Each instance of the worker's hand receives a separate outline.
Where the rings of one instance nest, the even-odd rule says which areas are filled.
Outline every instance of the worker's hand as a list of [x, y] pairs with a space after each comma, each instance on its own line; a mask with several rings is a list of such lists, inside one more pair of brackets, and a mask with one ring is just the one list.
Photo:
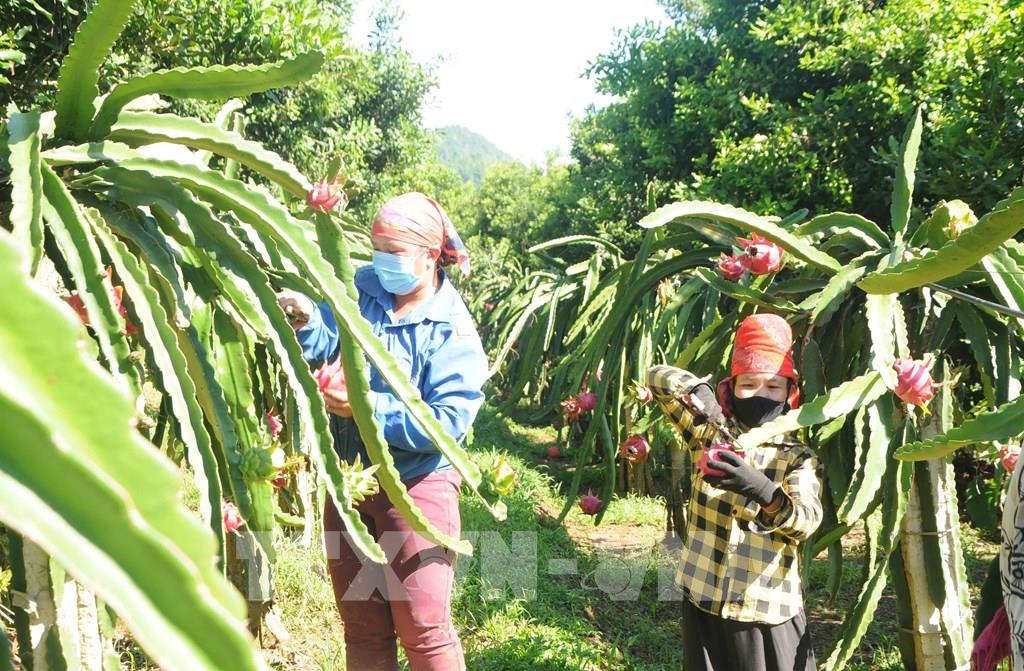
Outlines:
[[720, 426], [724, 423], [724, 416], [714, 390], [708, 382], [700, 382], [690, 389], [683, 400], [696, 415], [694, 424], [699, 426], [707, 422]]
[[756, 502], [763, 507], [769, 506], [781, 488], [779, 484], [774, 482], [736, 453], [728, 450], [720, 450], [716, 452], [716, 458], [707, 462], [707, 467], [723, 472], [722, 476], [705, 475], [704, 480], [714, 486], [724, 490], [734, 492]]
[[286, 289], [279, 292], [276, 295], [278, 303], [286, 314], [292, 326], [296, 330], [306, 325], [311, 317], [315, 309], [315, 305], [311, 299], [296, 291]]
[[353, 415], [346, 387], [332, 388], [325, 389], [322, 393], [326, 404], [326, 409], [331, 413], [343, 417], [352, 417]]

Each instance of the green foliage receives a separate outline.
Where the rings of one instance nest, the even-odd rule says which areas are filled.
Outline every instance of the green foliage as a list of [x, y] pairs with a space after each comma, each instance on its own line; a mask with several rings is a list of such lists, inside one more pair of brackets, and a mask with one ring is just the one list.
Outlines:
[[[344, 173], [349, 179], [350, 210], [364, 222], [388, 196], [406, 190], [420, 190], [443, 199], [460, 182], [454, 172], [437, 162], [434, 137], [420, 126], [419, 107], [435, 79], [428, 69], [414, 62], [397, 39], [398, 16], [385, 8], [379, 13], [369, 48], [357, 47], [351, 34], [352, 4], [346, 0], [324, 3], [317, 0], [219, 0], [214, 7], [198, 0], [139, 0], [101, 73], [101, 83], [122, 80], [166, 69], [259, 64], [289, 59], [314, 49], [325, 54], [326, 64], [317, 75], [290, 89], [276, 88], [248, 97], [244, 111], [246, 136], [288, 159], [310, 180], [321, 178], [333, 156], [344, 156]], [[58, 67], [92, 0], [17, 0], [0, 17], [0, 53], [7, 44], [23, 53], [24, 64], [15, 64], [10, 86], [0, 85], [0, 108], [12, 101], [22, 107], [53, 107]], [[175, 100], [169, 109], [176, 114], [212, 121], [220, 104], [213, 101]]]
[[[23, 458], [3, 459], [0, 518], [53, 554], [55, 568], [66, 567], [122, 613], [141, 645], [166, 669], [264, 668], [241, 624], [241, 600], [218, 573], [218, 563], [245, 589], [247, 570], [228, 564], [235, 536], [258, 542], [261, 560], [273, 561], [275, 525], [300, 526], [313, 519], [311, 489], [277, 494], [270, 481], [313, 463], [307, 478], [321, 478], [355, 544], [370, 561], [387, 561], [354, 506], [376, 487], [374, 473], [418, 532], [467, 554], [470, 542], [438, 534], [408, 497], [397, 477], [357, 372], [367, 361], [377, 368], [472, 490], [480, 493], [481, 472], [439, 423], [359, 312], [351, 259], [366, 259], [367, 232], [348, 216], [316, 215], [299, 204], [310, 182], [292, 163], [241, 132], [235, 100], [222, 107], [211, 124], [190, 116], [121, 110], [161, 107], [153, 93], [171, 97], [184, 107], [226, 95], [245, 95], [311, 79], [325, 62], [322, 53], [304, 50], [270, 63], [180, 66], [130, 77], [96, 104], [98, 73], [127, 16], [128, 3], [102, 0], [82, 26], [62, 69], [56, 113], [10, 109], [2, 131], [12, 187], [0, 236], [6, 287], [29, 286], [29, 275], [46, 273], [50, 294], [76, 291], [70, 301], [93, 336], [72, 329], [66, 308], [61, 329], [48, 322], [38, 301], [15, 291], [0, 336], [8, 340], [10, 376], [29, 386], [0, 397], [0, 412], [23, 431], [11, 445]], [[322, 397], [275, 293], [284, 285], [326, 299], [339, 317], [356, 420], [377, 463], [368, 468], [339, 462]], [[157, 478], [169, 465], [148, 440], [188, 463], [197, 511], [206, 533], [171, 518], [190, 515], [182, 506], [151, 505], [145, 495], [174, 496], [173, 484]], [[373, 54], [416, 69], [383, 33]], [[283, 437], [271, 436], [265, 415], [288, 413]], [[399, 122], [420, 94], [401, 100], [402, 82], [393, 82]], [[241, 532], [225, 526], [228, 503], [241, 511]], [[72, 469], [55, 480], [23, 461], [26, 454], [37, 467]], [[495, 517], [504, 517], [504, 506], [492, 497], [481, 502]], [[268, 599], [265, 574], [248, 600]], [[56, 453], [41, 461], [25, 444]], [[44, 328], [48, 338], [31, 338], [24, 329]], [[66, 362], [69, 350], [88, 377]], [[266, 181], [240, 179], [239, 168]], [[31, 374], [33, 355], [47, 360]], [[140, 460], [128, 448], [145, 450], [149, 460]], [[87, 365], [79, 350], [98, 360]]]
[[563, 188], [566, 169], [550, 164], [546, 169], [535, 166], [528, 167], [518, 162], [503, 162], [487, 167], [482, 181], [476, 191], [474, 221], [468, 232], [494, 239], [506, 238], [519, 244], [521, 250], [555, 236], [560, 232], [553, 220], [556, 199]]
[[858, 285], [868, 293], [889, 293], [903, 291], [947, 278], [961, 273], [974, 266], [1024, 227], [1024, 187], [999, 203], [997, 207], [960, 235], [936, 250], [930, 250], [920, 258], [914, 258], [865, 277]]
[[1018, 84], [1024, 65], [1024, 9], [1017, 3], [994, 0], [899, 0], [883, 3], [784, 0], [772, 3], [675, 0], [665, 3], [675, 23], [667, 27], [640, 26], [623, 34], [614, 47], [594, 60], [589, 72], [601, 92], [617, 97], [608, 106], [590, 111], [575, 123], [569, 191], [572, 195], [566, 218], [593, 230], [596, 223], [632, 247], [639, 239], [625, 228], [647, 212], [643, 194], [652, 186], [660, 205], [669, 198], [729, 202], [760, 213], [782, 216], [802, 207], [816, 213], [839, 209], [887, 222], [887, 202], [905, 118], [919, 102], [926, 102], [923, 133], [930, 148], [921, 165], [916, 199], [926, 210], [942, 199], [961, 198], [975, 209], [988, 210], [1019, 181], [1024, 170], [1024, 129], [1018, 119], [1024, 95]]
[[0, 265], [6, 290], [0, 320], [0, 341], [3, 352], [0, 374], [6, 381], [0, 394], [0, 415], [10, 428], [2, 447], [4, 468], [0, 469], [0, 519], [11, 529], [20, 529], [98, 593], [131, 622], [140, 642], [167, 668], [265, 668], [240, 622], [245, 604], [210, 561], [214, 548], [213, 540], [177, 499], [177, 479], [166, 461], [133, 429], [133, 398], [83, 355], [78, 344], [81, 332], [70, 312], [22, 273], [18, 251], [6, 233], [0, 233]]
[[85, 139], [87, 129], [93, 117], [93, 101], [100, 94], [97, 84], [99, 77], [99, 67], [128, 20], [135, 0], [100, 0], [94, 13], [82, 23], [67, 56], [62, 63], [57, 85], [55, 136], [62, 139], [81, 141]]
[[[635, 254], [590, 236], [566, 236], [532, 248], [548, 267], [525, 272], [490, 318], [500, 337], [495, 369], [508, 404], [530, 393], [546, 419], [567, 394], [588, 390], [596, 394], [596, 406], [583, 424], [566, 415], [568, 442], [576, 454], [576, 468], [567, 493], [571, 502], [589, 465], [600, 464], [606, 500], [616, 483], [613, 447], [632, 431], [649, 429], [658, 418], [629, 400], [628, 385], [642, 379], [652, 362], [671, 362], [714, 380], [726, 374], [735, 326], [753, 311], [780, 313], [791, 322], [808, 394], [800, 407], [741, 435], [736, 442], [749, 449], [783, 433], [795, 434], [818, 452], [827, 475], [825, 507], [832, 517], [815, 540], [820, 549], [832, 544], [862, 520], [869, 540], [860, 594], [826, 662], [827, 669], [844, 668], [870, 624], [887, 580], [888, 557], [897, 544], [914, 470], [903, 459], [937, 459], [962, 446], [1010, 439], [1024, 431], [1018, 393], [1020, 339], [1013, 320], [991, 308], [1024, 292], [1016, 273], [977, 272], [996, 260], [1005, 268], [1017, 268], [1020, 247], [1008, 239], [1020, 224], [1017, 190], [955, 239], [934, 227], [941, 213], [917, 236], [909, 217], [918, 160], [920, 116], [913, 115], [898, 156], [891, 211], [893, 239], [864, 215], [841, 212], [822, 214], [799, 226], [805, 210], [777, 220], [721, 203], [688, 200], [659, 207], [637, 223], [648, 232]], [[941, 435], [925, 425], [910, 405], [892, 396], [898, 382], [892, 363], [898, 358], [922, 358], [926, 352], [937, 352], [944, 370], [955, 367], [960, 375], [954, 393], [940, 393]], [[720, 253], [733, 251], [733, 240], [750, 232], [765, 236], [782, 247], [785, 262], [779, 271], [730, 281], [713, 268]], [[893, 281], [916, 262], [900, 263], [903, 257], [933, 259], [931, 263], [957, 277], [960, 290], [955, 299], [920, 289], [918, 281]], [[570, 261], [551, 252], [570, 241], [594, 245], [613, 259], [610, 267]], [[955, 597], [957, 590], [934, 585], [931, 594]], [[992, 330], [991, 350], [973, 339]], [[938, 505], [930, 498], [921, 504], [924, 518]], [[969, 210], [957, 213], [957, 220], [973, 221]], [[537, 361], [548, 374], [536, 381]], [[959, 406], [959, 426], [953, 428], [954, 406]], [[999, 391], [991, 381], [1008, 378]], [[994, 403], [999, 407], [988, 413], [978, 411]]]

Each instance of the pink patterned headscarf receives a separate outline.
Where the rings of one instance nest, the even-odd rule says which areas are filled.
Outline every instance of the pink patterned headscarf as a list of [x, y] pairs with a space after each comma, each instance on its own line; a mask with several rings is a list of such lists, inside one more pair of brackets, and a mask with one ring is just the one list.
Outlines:
[[437, 201], [419, 192], [409, 192], [393, 198], [384, 203], [373, 220], [371, 235], [424, 246], [439, 251], [438, 262], [443, 266], [453, 265], [457, 264], [465, 275], [469, 274], [470, 267], [468, 254], [447, 214]]

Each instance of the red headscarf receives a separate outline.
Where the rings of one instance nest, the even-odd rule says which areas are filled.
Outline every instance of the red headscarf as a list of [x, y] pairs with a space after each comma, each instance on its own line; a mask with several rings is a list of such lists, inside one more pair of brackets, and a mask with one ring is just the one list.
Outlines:
[[732, 415], [732, 383], [737, 375], [755, 373], [770, 373], [788, 378], [791, 382], [788, 400], [791, 409], [798, 408], [800, 395], [797, 376], [791, 352], [792, 342], [792, 329], [782, 317], [772, 314], [755, 314], [744, 319], [737, 331], [732, 355], [731, 376], [718, 384], [718, 395], [722, 408], [727, 415]]
[[463, 273], [469, 275], [469, 258], [465, 248], [446, 213], [437, 201], [419, 192], [410, 192], [388, 200], [378, 212], [373, 221], [371, 235], [424, 246], [430, 249], [439, 251], [438, 262], [443, 266], [458, 264]]

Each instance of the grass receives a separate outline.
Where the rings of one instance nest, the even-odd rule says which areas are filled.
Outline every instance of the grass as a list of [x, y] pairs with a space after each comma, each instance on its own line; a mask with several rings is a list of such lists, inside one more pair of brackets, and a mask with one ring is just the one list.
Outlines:
[[323, 552], [319, 543], [304, 547], [298, 538], [283, 538], [276, 544], [277, 556], [275, 567], [275, 600], [281, 610], [281, 621], [291, 638], [266, 652], [268, 660], [274, 669], [320, 669], [330, 671], [344, 668], [343, 629], [336, 610], [333, 592]]
[[[519, 475], [517, 488], [507, 500], [510, 518], [500, 525], [470, 496], [463, 499], [463, 526], [468, 530], [498, 533], [511, 546], [514, 535], [535, 540], [536, 555], [510, 577], [521, 585], [498, 590], [494, 584], [504, 576], [487, 570], [488, 546], [478, 542], [479, 559], [460, 571], [453, 609], [466, 651], [468, 667], [480, 671], [518, 669], [559, 670], [642, 669], [676, 669], [680, 667], [673, 627], [664, 623], [678, 618], [678, 603], [658, 601], [655, 576], [650, 570], [655, 557], [611, 557], [590, 551], [581, 540], [588, 520], [575, 508], [563, 526], [553, 520], [562, 506], [555, 477], [530, 463], [546, 455], [546, 448], [555, 438], [550, 430], [525, 427], [498, 416], [488, 407], [477, 421], [474, 452], [484, 464], [506, 449]], [[621, 521], [657, 526], [664, 510], [654, 501], [631, 498], [613, 502], [606, 519], [610, 528]], [[612, 600], [639, 590], [638, 600]], [[533, 589], [522, 589], [533, 577]]]

